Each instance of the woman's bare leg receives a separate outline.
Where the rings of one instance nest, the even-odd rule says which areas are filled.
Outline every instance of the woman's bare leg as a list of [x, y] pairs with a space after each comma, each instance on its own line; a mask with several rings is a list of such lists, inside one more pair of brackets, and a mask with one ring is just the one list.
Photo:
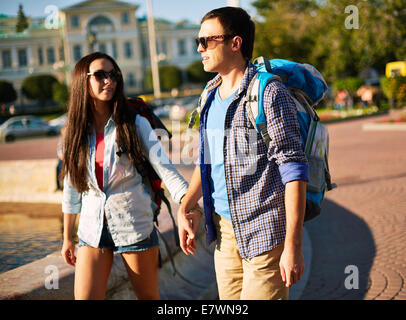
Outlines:
[[86, 246], [80, 246], [78, 251], [75, 269], [75, 277], [74, 294], [76, 300], [101, 300], [105, 298], [108, 278], [110, 273], [113, 261], [113, 254], [112, 250], [94, 248]]
[[149, 250], [134, 252], [127, 252], [121, 254], [129, 276], [135, 295], [138, 300], [158, 300], [160, 299], [158, 287], [158, 246], [148, 249]]

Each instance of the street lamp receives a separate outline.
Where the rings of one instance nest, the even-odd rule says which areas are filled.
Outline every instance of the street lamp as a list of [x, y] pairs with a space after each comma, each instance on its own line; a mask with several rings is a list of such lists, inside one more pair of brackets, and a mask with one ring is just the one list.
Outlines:
[[151, 0], [146, 0], [147, 4], [148, 22], [148, 30], [149, 42], [150, 56], [152, 72], [153, 85], [154, 93], [154, 97], [159, 99], [161, 97], [161, 93], [159, 77], [158, 60], [156, 49], [156, 40], [154, 24], [154, 19], [152, 9], [152, 5]]
[[235, 7], [239, 7], [239, 0], [227, 0], [227, 6]]
[[89, 47], [89, 53], [93, 52], [94, 51], [94, 47], [97, 41], [97, 37], [96, 33], [92, 30], [89, 29], [88, 33], [87, 34], [87, 40]]

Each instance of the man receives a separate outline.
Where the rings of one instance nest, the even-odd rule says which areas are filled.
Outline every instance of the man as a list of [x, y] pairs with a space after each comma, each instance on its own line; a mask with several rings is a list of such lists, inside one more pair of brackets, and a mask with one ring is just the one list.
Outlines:
[[265, 89], [264, 108], [267, 120], [267, 129], [271, 140], [268, 150], [259, 135], [253, 128], [246, 111], [244, 101], [247, 87], [257, 70], [249, 61], [252, 57], [255, 27], [248, 14], [241, 8], [226, 7], [212, 10], [202, 19], [198, 42], [198, 50], [201, 54], [204, 71], [219, 73], [207, 86], [208, 94], [200, 115], [199, 142], [199, 163], [194, 170], [188, 191], [182, 200], [178, 213], [178, 224], [182, 250], [187, 254], [196, 252], [195, 235], [201, 215], [195, 211], [189, 213], [203, 195], [205, 219], [208, 244], [217, 239], [214, 257], [216, 275], [220, 299], [288, 299], [288, 288], [299, 280], [304, 270], [304, 260], [302, 250], [302, 231], [306, 197], [306, 182], [308, 178], [308, 168], [306, 158], [301, 146], [299, 129], [295, 106], [285, 87], [277, 81], [272, 81]]

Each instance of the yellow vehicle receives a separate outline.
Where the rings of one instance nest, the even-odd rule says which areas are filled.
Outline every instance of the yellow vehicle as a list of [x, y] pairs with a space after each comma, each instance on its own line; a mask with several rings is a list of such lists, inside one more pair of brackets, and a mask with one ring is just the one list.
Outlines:
[[406, 61], [398, 61], [394, 62], [391, 62], [386, 64], [386, 70], [385, 74], [387, 78], [392, 77], [399, 76], [406, 77]]

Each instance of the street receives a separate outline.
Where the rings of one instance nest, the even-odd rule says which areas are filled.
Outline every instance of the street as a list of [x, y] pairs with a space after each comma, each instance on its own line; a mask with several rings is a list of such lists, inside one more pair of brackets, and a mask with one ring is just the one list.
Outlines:
[[59, 137], [40, 137], [42, 138], [25, 139], [17, 140], [11, 143], [0, 143], [0, 161], [15, 160], [23, 160], [46, 159], [57, 159], [57, 155], [56, 150]]

